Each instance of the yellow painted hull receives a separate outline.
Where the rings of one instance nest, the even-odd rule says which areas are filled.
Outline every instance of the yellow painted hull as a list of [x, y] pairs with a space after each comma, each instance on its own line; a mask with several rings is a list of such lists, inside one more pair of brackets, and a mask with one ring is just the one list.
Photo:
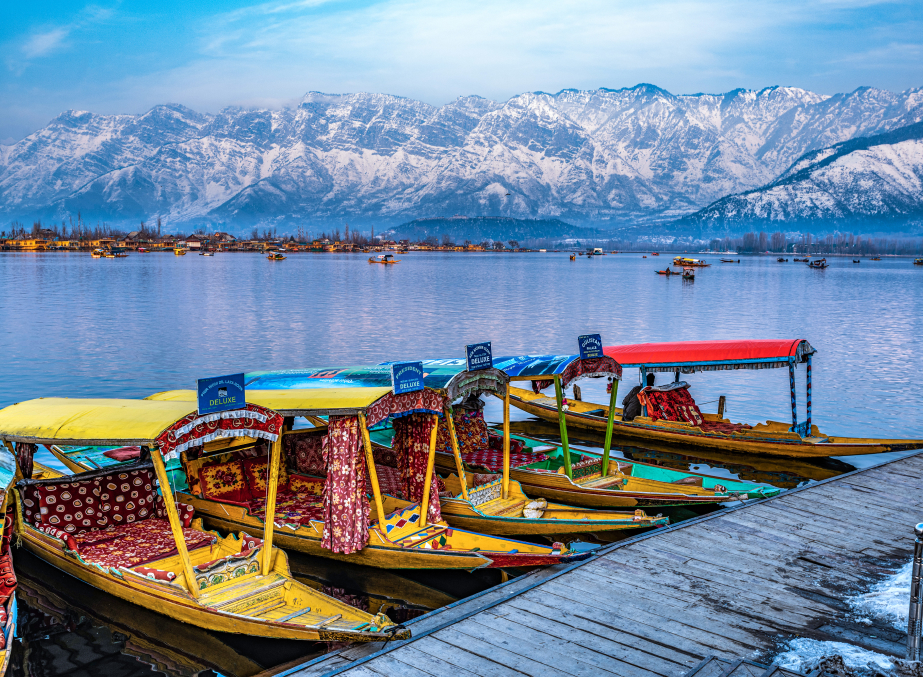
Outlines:
[[30, 606], [63, 622], [76, 614], [90, 618], [95, 625], [105, 625], [127, 637], [124, 651], [162, 672], [168, 671], [193, 674], [209, 670], [225, 675], [251, 677], [265, 668], [237, 651], [233, 645], [206, 631], [139, 608], [123, 600], [108, 598], [104, 604], [97, 589], [74, 582], [72, 578], [26, 552], [20, 551], [16, 558], [23, 563], [19, 571], [18, 595]]
[[[485, 567], [522, 566], [551, 564], [584, 558], [582, 554], [568, 553], [553, 554], [551, 548], [515, 541], [500, 540], [494, 535], [455, 530], [445, 548], [419, 548], [412, 545], [403, 545], [383, 538], [375, 527], [369, 527], [369, 543], [362, 550], [349, 554], [335, 553], [322, 547], [323, 522], [312, 520], [308, 526], [302, 525], [296, 529], [278, 528], [274, 531], [274, 542], [285, 548], [311, 555], [387, 569], [453, 569], [472, 570]], [[262, 534], [263, 526], [261, 521], [247, 514], [244, 508], [179, 493], [176, 500], [194, 506], [197, 516], [201, 516], [207, 524], [221, 531], [233, 532], [242, 531], [255, 535]], [[385, 512], [389, 514], [395, 511], [417, 505], [386, 497]], [[395, 530], [388, 535], [398, 541]]]
[[[502, 514], [506, 509], [515, 508], [532, 500], [524, 492], [518, 481], [510, 481], [509, 499], [497, 499], [477, 506], [465, 499], [441, 497], [440, 501], [443, 518], [452, 526], [492, 535], [548, 535], [586, 533], [645, 528], [668, 525], [668, 518], [649, 517], [643, 513], [579, 509], [568, 504], [548, 503], [541, 518], [530, 518], [522, 516], [521, 506], [517, 511], [518, 515]], [[445, 480], [450, 489], [454, 491], [458, 481], [454, 475]], [[389, 495], [389, 501], [399, 501]], [[459, 486], [456, 493], [460, 493]]]
[[[870, 454], [919, 448], [923, 448], [923, 440], [845, 438], [820, 436], [814, 428], [815, 435], [802, 439], [795, 433], [788, 432], [785, 423], [772, 422], [755, 427], [751, 430], [729, 435], [704, 431], [687, 424], [652, 420], [646, 417], [638, 417], [630, 422], [621, 422], [617, 409], [613, 429], [614, 436], [690, 446], [700, 446], [721, 451], [808, 458]], [[606, 416], [608, 406], [576, 401], [570, 403], [565, 415], [568, 427], [605, 431], [607, 423]], [[511, 388], [510, 404], [541, 419], [558, 422], [558, 413], [553, 399], [520, 388]], [[706, 420], [719, 420], [715, 415], [704, 414]], [[600, 415], [590, 415], [585, 412], [600, 410]]]
[[[53, 539], [31, 528], [20, 525], [18, 531], [26, 548], [36, 556], [64, 572], [100, 590], [137, 605], [183, 622], [214, 631], [283, 639], [318, 641], [382, 641], [389, 636], [383, 632], [355, 632], [342, 628], [318, 629], [226, 611], [220, 611], [192, 598], [187, 591], [143, 579], [135, 580], [104, 573], [97, 567], [87, 565], [66, 554]], [[370, 617], [337, 600], [321, 595], [291, 579], [282, 553], [274, 548], [276, 565], [268, 577], [261, 576], [225, 589], [224, 593], [257, 605], [266, 600], [271, 593], [279, 591], [266, 588], [264, 584], [274, 575], [279, 578], [279, 569], [284, 568], [283, 578], [289, 581], [273, 588], [285, 589], [287, 593], [294, 589], [316, 609], [335, 610], [352, 623], [359, 624], [362, 618]], [[209, 602], [220, 604], [228, 602], [218, 593], [213, 593]], [[253, 590], [237, 588], [251, 582]], [[152, 561], [151, 566], [157, 567], [158, 563]]]

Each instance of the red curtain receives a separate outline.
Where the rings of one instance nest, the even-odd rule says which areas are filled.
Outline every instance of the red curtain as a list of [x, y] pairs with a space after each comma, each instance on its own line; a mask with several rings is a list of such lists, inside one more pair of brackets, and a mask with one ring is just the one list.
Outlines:
[[[392, 420], [395, 432], [392, 445], [397, 457], [398, 468], [400, 472], [404, 498], [409, 501], [418, 502], [422, 501], [425, 482], [425, 477], [430, 445], [430, 438], [433, 425], [433, 415], [429, 414], [415, 413]], [[432, 479], [427, 520], [430, 524], [442, 520], [436, 478], [434, 469]]]
[[21, 471], [25, 479], [31, 479], [33, 475], [33, 458], [37, 448], [36, 444], [20, 442], [16, 444], [17, 460]]
[[324, 451], [324, 459], [327, 470], [327, 477], [324, 485], [323, 506], [324, 529], [322, 547], [337, 553], [349, 554], [360, 550], [369, 542], [368, 521], [370, 508], [366, 493], [366, 463], [361, 444], [357, 417], [339, 417], [331, 416]]

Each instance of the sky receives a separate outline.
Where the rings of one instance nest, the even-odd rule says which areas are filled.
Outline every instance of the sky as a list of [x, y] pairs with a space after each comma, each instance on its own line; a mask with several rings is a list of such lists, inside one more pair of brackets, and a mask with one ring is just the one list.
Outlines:
[[898, 91], [923, 86], [923, 3], [919, 0], [584, 0], [489, 0], [282, 0], [265, 2], [185, 0], [129, 0], [89, 4], [33, 0], [4, 4], [0, 32], [0, 143], [12, 143], [39, 129], [64, 110], [139, 114], [160, 103], [180, 103], [202, 112], [213, 112], [230, 105], [278, 108], [296, 103], [306, 92], [384, 92], [440, 105], [470, 93], [502, 101], [523, 92], [627, 87], [646, 81], [678, 94], [785, 85], [831, 94], [868, 86]]

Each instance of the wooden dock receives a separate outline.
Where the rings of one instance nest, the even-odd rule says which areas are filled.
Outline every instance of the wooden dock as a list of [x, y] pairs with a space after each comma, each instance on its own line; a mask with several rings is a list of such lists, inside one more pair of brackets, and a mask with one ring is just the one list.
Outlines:
[[781, 642], [794, 636], [846, 642], [903, 658], [907, 635], [883, 624], [861, 625], [851, 620], [845, 599], [895, 571], [912, 557], [914, 524], [923, 521], [923, 451], [747, 505], [721, 511], [610, 545], [589, 561], [539, 570], [406, 623], [414, 637], [407, 641], [349, 647], [279, 674], [303, 677], [340, 674], [355, 677], [428, 677], [536, 675], [617, 675], [621, 677], [681, 677], [711, 655], [729, 661], [744, 659], [770, 663]]

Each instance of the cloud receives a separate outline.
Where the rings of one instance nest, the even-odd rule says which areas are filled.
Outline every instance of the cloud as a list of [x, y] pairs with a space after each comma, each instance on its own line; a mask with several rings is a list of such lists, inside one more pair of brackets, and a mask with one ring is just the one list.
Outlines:
[[22, 51], [23, 56], [27, 59], [31, 59], [49, 54], [60, 47], [71, 31], [71, 27], [59, 27], [44, 32], [35, 34], [29, 38], [23, 46]]

